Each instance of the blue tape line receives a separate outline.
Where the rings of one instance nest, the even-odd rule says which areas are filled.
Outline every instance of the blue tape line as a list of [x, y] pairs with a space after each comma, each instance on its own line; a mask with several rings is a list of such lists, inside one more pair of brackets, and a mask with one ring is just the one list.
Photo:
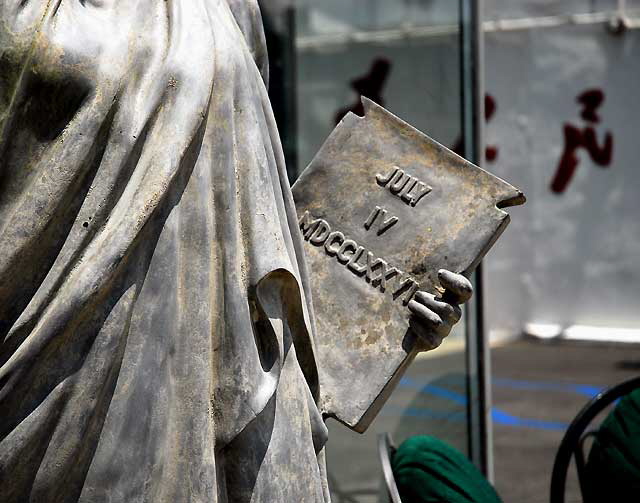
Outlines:
[[493, 386], [513, 389], [539, 391], [550, 391], [571, 392], [584, 395], [590, 398], [594, 397], [604, 389], [606, 389], [602, 387], [578, 384], [543, 381], [521, 380], [502, 378], [494, 378], [492, 381]]
[[[492, 420], [496, 423], [509, 426], [558, 431], [564, 431], [567, 427], [568, 423], [516, 417], [494, 406], [491, 411]], [[550, 383], [501, 379], [499, 384], [517, 389], [573, 391], [592, 397], [599, 393], [601, 388], [590, 386], [565, 384], [561, 383]], [[455, 421], [461, 421], [466, 420], [466, 411], [439, 411], [431, 409], [410, 407], [405, 409], [389, 405], [383, 409], [385, 415], [398, 415], [409, 417]], [[399, 383], [400, 387], [415, 389], [421, 393], [435, 396], [449, 400], [461, 406], [466, 406], [467, 400], [466, 395], [432, 384], [422, 385], [411, 378], [403, 377]]]

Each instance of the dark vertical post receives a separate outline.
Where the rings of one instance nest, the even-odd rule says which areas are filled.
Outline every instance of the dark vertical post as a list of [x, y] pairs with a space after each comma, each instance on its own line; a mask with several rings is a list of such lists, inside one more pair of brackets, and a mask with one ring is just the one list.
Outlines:
[[[469, 446], [470, 458], [488, 478], [492, 478], [490, 399], [490, 354], [485, 328], [483, 267], [481, 263], [472, 277], [475, 293], [465, 312], [467, 348], [467, 371]], [[484, 77], [483, 73], [484, 61], [484, 40], [482, 26], [482, 0], [460, 0], [460, 30], [463, 143], [465, 157], [476, 164], [482, 166], [484, 159]]]
[[296, 12], [293, 6], [286, 8], [282, 13], [282, 19], [272, 19], [272, 13], [264, 0], [259, 0], [262, 13], [269, 58], [269, 95], [278, 127], [283, 148], [289, 181], [293, 183], [299, 174], [298, 167], [297, 144], [297, 99], [296, 84], [297, 80], [296, 27]]
[[286, 124], [281, 125], [285, 129], [285, 133], [281, 133], [283, 138], [283, 144], [288, 175], [291, 184], [293, 183], [300, 173], [298, 162], [298, 148], [297, 144], [298, 134], [297, 107], [297, 62], [296, 39], [296, 14], [295, 7], [291, 6], [286, 11], [286, 47], [284, 61], [285, 70], [284, 75], [285, 82], [284, 89], [286, 96]]

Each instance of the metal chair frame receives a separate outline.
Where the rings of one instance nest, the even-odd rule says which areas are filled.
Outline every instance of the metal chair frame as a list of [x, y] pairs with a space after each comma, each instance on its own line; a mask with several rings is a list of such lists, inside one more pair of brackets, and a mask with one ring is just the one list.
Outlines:
[[392, 503], [402, 503], [399, 494], [393, 473], [391, 463], [391, 458], [396, 450], [394, 443], [389, 433], [378, 434], [378, 451], [382, 467], [383, 473], [388, 495]]
[[552, 474], [550, 492], [550, 503], [564, 503], [565, 497], [566, 481], [571, 458], [575, 457], [581, 492], [584, 498], [585, 488], [583, 470], [585, 465], [584, 442], [588, 437], [597, 435], [597, 431], [591, 431], [584, 433], [592, 421], [606, 408], [620, 398], [640, 387], [640, 376], [621, 383], [601, 392], [588, 402], [573, 420], [566, 431], [556, 455]]
[[[551, 481], [550, 494], [550, 503], [564, 503], [567, 477], [569, 467], [572, 457], [576, 459], [576, 465], [580, 487], [583, 496], [587, 492], [584, 478], [585, 456], [584, 444], [589, 437], [597, 436], [597, 430], [592, 430], [585, 432], [593, 420], [610, 405], [620, 398], [635, 390], [640, 388], [640, 376], [621, 383], [601, 392], [589, 401], [576, 416], [567, 429], [555, 457]], [[402, 503], [399, 494], [391, 466], [391, 459], [396, 449], [389, 433], [385, 433], [378, 436], [378, 450], [388, 495], [392, 503]]]

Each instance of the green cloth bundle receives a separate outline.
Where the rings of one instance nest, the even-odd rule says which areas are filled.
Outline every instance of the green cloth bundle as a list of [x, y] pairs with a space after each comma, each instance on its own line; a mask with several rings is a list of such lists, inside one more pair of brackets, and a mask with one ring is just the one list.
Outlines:
[[409, 438], [398, 448], [392, 459], [392, 468], [401, 499], [403, 503], [498, 503], [502, 501], [494, 489], [477, 468], [461, 453], [447, 444], [431, 436], [422, 435]]
[[621, 399], [615, 408], [603, 422], [598, 430], [585, 467], [585, 481], [586, 487], [585, 502], [590, 503], [614, 502], [619, 503], [636, 503], [640, 501], [640, 390], [636, 390]]

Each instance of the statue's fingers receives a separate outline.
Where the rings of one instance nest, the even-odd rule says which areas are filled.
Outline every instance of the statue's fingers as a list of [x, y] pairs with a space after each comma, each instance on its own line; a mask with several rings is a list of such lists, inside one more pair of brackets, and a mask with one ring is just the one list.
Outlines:
[[450, 304], [446, 302], [436, 299], [434, 295], [423, 291], [418, 291], [413, 298], [438, 315], [442, 320], [451, 325], [455, 324], [460, 320], [462, 312], [459, 306], [455, 304]]
[[415, 300], [411, 300], [408, 305], [409, 310], [417, 317], [418, 317], [423, 326], [427, 329], [436, 332], [440, 332], [444, 325], [443, 320], [433, 311]]
[[448, 301], [453, 296], [451, 303], [460, 304], [464, 304], [469, 300], [473, 293], [473, 288], [469, 280], [463, 276], [444, 269], [438, 270], [438, 277], [441, 284], [448, 292]]
[[412, 330], [418, 337], [421, 342], [421, 350], [429, 350], [434, 349], [440, 346], [446, 335], [433, 329], [428, 329], [425, 325], [422, 319], [412, 315], [409, 320], [409, 325]]

